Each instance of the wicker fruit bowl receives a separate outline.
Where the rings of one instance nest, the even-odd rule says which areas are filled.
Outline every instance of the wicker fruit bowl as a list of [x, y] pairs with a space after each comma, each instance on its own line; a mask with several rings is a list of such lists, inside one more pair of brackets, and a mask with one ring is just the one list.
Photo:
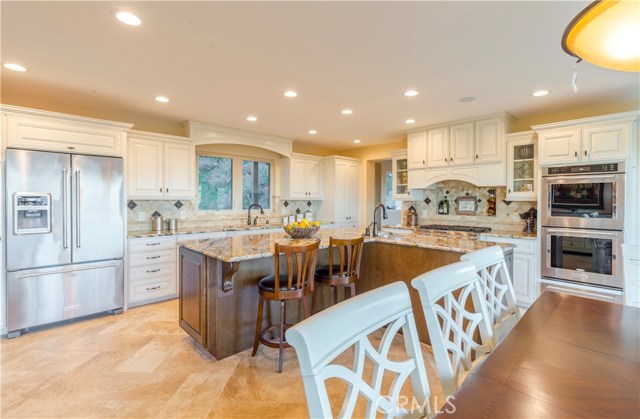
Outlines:
[[293, 227], [290, 225], [284, 227], [284, 231], [293, 238], [307, 238], [311, 237], [316, 234], [316, 232], [321, 228], [318, 226], [313, 225], [308, 227]]

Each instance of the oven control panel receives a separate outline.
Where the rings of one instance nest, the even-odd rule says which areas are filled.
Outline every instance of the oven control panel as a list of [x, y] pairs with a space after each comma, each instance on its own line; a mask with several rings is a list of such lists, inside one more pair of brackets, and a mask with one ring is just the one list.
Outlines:
[[615, 172], [619, 172], [619, 163], [608, 163], [606, 164], [583, 165], [577, 166], [573, 166], [551, 167], [547, 168], [547, 174], [550, 175], [573, 174], [592, 173], [600, 173]]

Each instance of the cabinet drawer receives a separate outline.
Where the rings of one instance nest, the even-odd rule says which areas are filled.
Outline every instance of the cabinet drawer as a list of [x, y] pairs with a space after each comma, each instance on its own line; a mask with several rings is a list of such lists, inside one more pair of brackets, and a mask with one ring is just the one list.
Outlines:
[[176, 285], [176, 279], [175, 275], [168, 275], [170, 276], [165, 276], [146, 281], [134, 281], [129, 283], [128, 303], [132, 303], [161, 297], [176, 294], [177, 290]]
[[129, 266], [134, 267], [143, 265], [150, 266], [154, 266], [158, 264], [167, 263], [174, 263], [176, 258], [176, 252], [174, 248], [170, 249], [145, 252], [131, 252], [129, 258]]
[[506, 243], [515, 245], [517, 247], [513, 250], [520, 253], [536, 254], [536, 248], [538, 244], [538, 240], [522, 239], [517, 239], [502, 237], [497, 237], [482, 235], [480, 235], [480, 241], [486, 241], [500, 243]]
[[133, 252], [148, 251], [166, 249], [175, 249], [176, 245], [175, 237], [171, 236], [172, 237], [158, 237], [135, 239], [130, 239], [128, 243], [129, 253]]
[[129, 282], [133, 281], [142, 280], [149, 278], [153, 278], [168, 275], [175, 275], [176, 267], [175, 261], [174, 263], [151, 264], [143, 266], [137, 267], [133, 267], [129, 269]]

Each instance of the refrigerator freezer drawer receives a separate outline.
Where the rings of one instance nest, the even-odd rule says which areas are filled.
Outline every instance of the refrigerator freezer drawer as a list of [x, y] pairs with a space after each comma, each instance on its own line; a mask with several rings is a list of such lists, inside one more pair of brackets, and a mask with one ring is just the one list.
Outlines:
[[43, 269], [12, 272], [7, 272], [7, 319], [9, 332], [102, 312], [124, 307], [123, 266], [122, 259], [113, 261], [75, 265], [67, 265]]

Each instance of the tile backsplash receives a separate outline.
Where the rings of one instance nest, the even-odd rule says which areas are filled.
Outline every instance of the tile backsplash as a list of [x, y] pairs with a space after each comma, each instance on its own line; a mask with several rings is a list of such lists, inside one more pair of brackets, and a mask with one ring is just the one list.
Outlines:
[[[410, 206], [416, 208], [420, 225], [427, 224], [455, 224], [479, 226], [486, 226], [497, 230], [520, 231], [524, 228], [524, 221], [520, 218], [519, 214], [536, 207], [537, 202], [521, 201], [506, 202], [506, 187], [480, 187], [466, 182], [453, 180], [437, 183], [434, 188], [427, 189], [422, 200], [416, 201], [403, 201], [402, 206], [403, 213], [407, 211]], [[477, 203], [476, 215], [457, 215], [454, 200], [466, 196], [474, 196], [481, 201]], [[489, 193], [489, 189], [495, 189], [496, 205], [496, 215], [490, 217], [487, 213]], [[450, 210], [448, 215], [438, 214], [438, 204], [446, 195], [449, 199]], [[430, 200], [429, 204], [425, 203], [426, 197]], [[422, 215], [426, 213], [426, 218]]]
[[[149, 230], [151, 226], [151, 215], [157, 211], [166, 219], [173, 218], [179, 219], [179, 228], [187, 228], [209, 226], [213, 227], [220, 226], [237, 226], [246, 225], [247, 221], [246, 211], [239, 213], [211, 212], [203, 212], [197, 211], [197, 201], [180, 200], [180, 204], [176, 205], [178, 200], [129, 200], [127, 207], [128, 231], [135, 231]], [[322, 201], [304, 201], [274, 199], [274, 205], [275, 211], [260, 216], [257, 210], [252, 210], [252, 216], [259, 215], [258, 224], [265, 225], [268, 219], [270, 225], [278, 226], [282, 224], [282, 216], [295, 214], [297, 209], [303, 212], [310, 208], [315, 215], [320, 208]], [[312, 204], [307, 206], [308, 202]]]

